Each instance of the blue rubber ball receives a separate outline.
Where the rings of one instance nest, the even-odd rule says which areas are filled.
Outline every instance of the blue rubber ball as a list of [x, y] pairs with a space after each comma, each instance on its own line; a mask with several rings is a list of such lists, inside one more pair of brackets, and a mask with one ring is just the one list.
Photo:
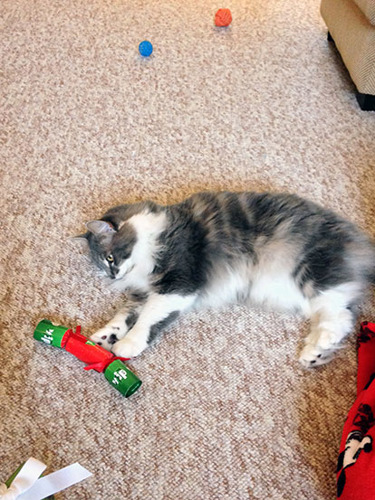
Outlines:
[[139, 45], [139, 51], [142, 56], [147, 57], [151, 55], [153, 51], [153, 47], [151, 43], [149, 41], [145, 40], [146, 41], [142, 41]]

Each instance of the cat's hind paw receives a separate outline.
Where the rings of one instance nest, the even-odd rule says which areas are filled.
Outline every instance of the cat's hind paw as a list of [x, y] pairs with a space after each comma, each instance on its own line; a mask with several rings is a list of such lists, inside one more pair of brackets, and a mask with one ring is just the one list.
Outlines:
[[304, 368], [311, 368], [319, 366], [328, 363], [333, 358], [334, 354], [334, 350], [330, 349], [323, 349], [317, 346], [312, 345], [308, 343], [303, 349], [300, 356], [299, 360], [301, 364]]

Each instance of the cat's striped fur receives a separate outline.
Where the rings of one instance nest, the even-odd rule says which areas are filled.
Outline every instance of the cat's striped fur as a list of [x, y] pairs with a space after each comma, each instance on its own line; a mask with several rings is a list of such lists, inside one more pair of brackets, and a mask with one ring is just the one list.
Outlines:
[[335, 349], [352, 328], [357, 306], [374, 277], [374, 244], [353, 224], [311, 202], [290, 194], [210, 192], [196, 194], [178, 204], [163, 207], [150, 201], [111, 208], [101, 219], [87, 224], [88, 231], [84, 236], [89, 244], [93, 260], [111, 279], [116, 285], [129, 292], [129, 299], [123, 308], [110, 323], [91, 337], [119, 356], [130, 357], [140, 354], [155, 337], [160, 329], [181, 313], [194, 307], [221, 306], [230, 303], [257, 303], [275, 308], [299, 312], [311, 319], [311, 330], [300, 358], [304, 366], [315, 366], [327, 362]]

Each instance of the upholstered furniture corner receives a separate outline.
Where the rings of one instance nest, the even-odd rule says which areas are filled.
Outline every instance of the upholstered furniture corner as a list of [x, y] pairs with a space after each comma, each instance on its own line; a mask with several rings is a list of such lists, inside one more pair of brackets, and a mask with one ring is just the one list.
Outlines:
[[375, 110], [375, 0], [321, 0], [321, 14], [328, 28], [328, 39], [333, 40], [352, 79], [357, 89], [357, 97], [360, 107], [364, 110]]

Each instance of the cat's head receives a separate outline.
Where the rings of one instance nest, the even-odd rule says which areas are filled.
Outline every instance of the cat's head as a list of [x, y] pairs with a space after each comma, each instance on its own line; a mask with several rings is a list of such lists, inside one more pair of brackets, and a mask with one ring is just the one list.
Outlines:
[[130, 223], [125, 223], [119, 228], [115, 228], [111, 222], [100, 220], [94, 220], [86, 224], [87, 232], [83, 237], [87, 240], [92, 260], [100, 270], [105, 272], [111, 279], [122, 279], [134, 267], [136, 259], [133, 254], [137, 239], [136, 229]]
[[166, 224], [166, 213], [162, 208], [150, 202], [117, 207], [110, 211], [100, 220], [91, 221], [86, 224], [87, 232], [79, 237], [88, 243], [91, 259], [100, 270], [104, 271], [111, 280], [121, 281], [134, 269], [137, 276], [146, 275], [153, 271], [155, 263], [155, 257], [160, 247], [158, 238], [165, 228]]

